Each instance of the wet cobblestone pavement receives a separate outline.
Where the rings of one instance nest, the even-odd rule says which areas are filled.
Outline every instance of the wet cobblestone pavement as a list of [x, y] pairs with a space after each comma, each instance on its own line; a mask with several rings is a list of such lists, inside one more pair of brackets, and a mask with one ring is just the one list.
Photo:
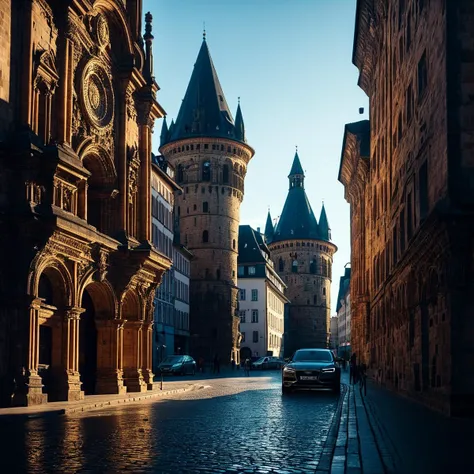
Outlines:
[[2, 423], [1, 472], [9, 473], [114, 473], [118, 472], [169, 473], [306, 473], [315, 471], [339, 397], [329, 392], [304, 393], [281, 397], [280, 373], [262, 373], [251, 377], [219, 378], [201, 381], [209, 388], [177, 395], [172, 399], [144, 402], [134, 406], [86, 413], [78, 415]]

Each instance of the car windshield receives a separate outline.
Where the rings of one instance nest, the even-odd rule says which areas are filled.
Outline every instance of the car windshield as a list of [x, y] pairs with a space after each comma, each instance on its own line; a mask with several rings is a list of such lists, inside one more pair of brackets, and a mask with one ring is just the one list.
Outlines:
[[322, 350], [299, 350], [294, 354], [293, 361], [309, 361], [328, 362], [332, 362], [333, 360], [331, 352]]
[[179, 356], [172, 356], [168, 357], [161, 363], [166, 364], [174, 364], [182, 362], [183, 358]]

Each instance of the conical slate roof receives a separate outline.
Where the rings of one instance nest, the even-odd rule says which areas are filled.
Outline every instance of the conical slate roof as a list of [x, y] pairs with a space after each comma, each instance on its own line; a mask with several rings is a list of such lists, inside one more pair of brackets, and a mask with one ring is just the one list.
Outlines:
[[289, 178], [290, 176], [299, 175], [303, 175], [304, 177], [304, 173], [298, 154], [298, 152], [296, 151], [291, 170], [290, 171]]
[[271, 243], [273, 239], [274, 233], [274, 228], [271, 217], [270, 211], [268, 211], [268, 212], [265, 229], [264, 234], [266, 243]]
[[329, 227], [327, 217], [323, 207], [321, 214], [322, 225], [318, 223], [305, 192], [304, 185], [304, 173], [298, 153], [296, 151], [289, 177], [288, 175], [290, 186], [288, 195], [280, 218], [274, 232], [272, 242], [295, 239], [308, 239], [329, 240]]
[[320, 237], [324, 240], [330, 240], [330, 229], [325, 209], [323, 202], [319, 222], [319, 229]]
[[243, 121], [240, 106], [237, 112], [239, 116], [239, 129], [237, 130], [212, 61], [206, 40], [204, 39], [201, 46], [187, 90], [173, 128], [170, 129], [166, 142], [192, 137], [230, 138], [235, 140], [245, 142], [245, 133], [243, 129]]
[[166, 117], [164, 117], [160, 137], [160, 146], [162, 146], [167, 140], [169, 131], [168, 128], [167, 124]]
[[236, 114], [235, 125], [235, 137], [237, 140], [245, 142], [245, 130], [243, 118], [241, 110], [240, 104], [239, 102]]

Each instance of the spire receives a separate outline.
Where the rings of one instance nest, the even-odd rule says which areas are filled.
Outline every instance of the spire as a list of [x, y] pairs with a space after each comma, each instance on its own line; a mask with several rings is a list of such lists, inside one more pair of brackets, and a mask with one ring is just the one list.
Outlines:
[[160, 147], [166, 143], [168, 139], [168, 134], [169, 130], [168, 129], [166, 117], [164, 117], [160, 137]]
[[290, 189], [294, 187], [300, 187], [304, 188], [304, 179], [305, 175], [299, 158], [297, 148], [296, 150], [292, 166], [290, 172], [288, 176], [290, 185]]
[[290, 181], [290, 187], [284, 207], [277, 225], [274, 232], [273, 242], [285, 240], [300, 239], [319, 239], [318, 225], [314, 214], [306, 194], [303, 186], [304, 174], [299, 157], [296, 151], [291, 170], [288, 177]]
[[153, 56], [152, 45], [154, 37], [152, 34], [152, 22], [153, 18], [152, 15], [149, 11], [145, 16], [145, 32], [144, 36], [145, 44], [145, 56], [144, 75], [146, 79], [150, 82], [154, 81], [153, 72]]
[[270, 210], [268, 210], [268, 213], [265, 228], [264, 234], [266, 243], [270, 243], [273, 239], [274, 234], [274, 230], [273, 223], [271, 217]]
[[210, 55], [207, 41], [204, 37], [184, 99], [183, 99], [173, 131], [170, 135], [170, 140], [174, 141], [184, 138], [202, 136], [214, 138], [230, 138], [235, 140], [244, 141], [240, 138], [237, 138], [235, 125]]
[[245, 135], [245, 130], [243, 118], [240, 105], [240, 96], [238, 99], [238, 105], [236, 114], [235, 125], [235, 138], [240, 141], [246, 142]]
[[328, 221], [325, 209], [324, 203], [323, 201], [319, 222], [319, 232], [321, 239], [329, 241], [331, 240], [331, 232]]

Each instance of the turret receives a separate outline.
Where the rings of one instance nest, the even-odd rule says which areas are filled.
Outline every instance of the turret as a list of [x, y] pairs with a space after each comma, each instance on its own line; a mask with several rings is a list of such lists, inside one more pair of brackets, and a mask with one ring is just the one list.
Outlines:
[[320, 238], [324, 240], [330, 241], [331, 239], [331, 232], [328, 221], [324, 205], [324, 203], [323, 202], [319, 221], [319, 230]]
[[167, 124], [166, 117], [164, 117], [160, 137], [160, 146], [164, 145], [167, 141], [169, 132]]
[[270, 209], [268, 212], [265, 229], [264, 234], [265, 238], [265, 242], [268, 244], [273, 240], [274, 234], [274, 228], [273, 223], [271, 218]]
[[240, 99], [239, 97], [239, 101], [236, 114], [235, 127], [235, 137], [236, 139], [241, 141], [246, 142], [245, 135], [245, 130], [243, 118], [240, 105]]

